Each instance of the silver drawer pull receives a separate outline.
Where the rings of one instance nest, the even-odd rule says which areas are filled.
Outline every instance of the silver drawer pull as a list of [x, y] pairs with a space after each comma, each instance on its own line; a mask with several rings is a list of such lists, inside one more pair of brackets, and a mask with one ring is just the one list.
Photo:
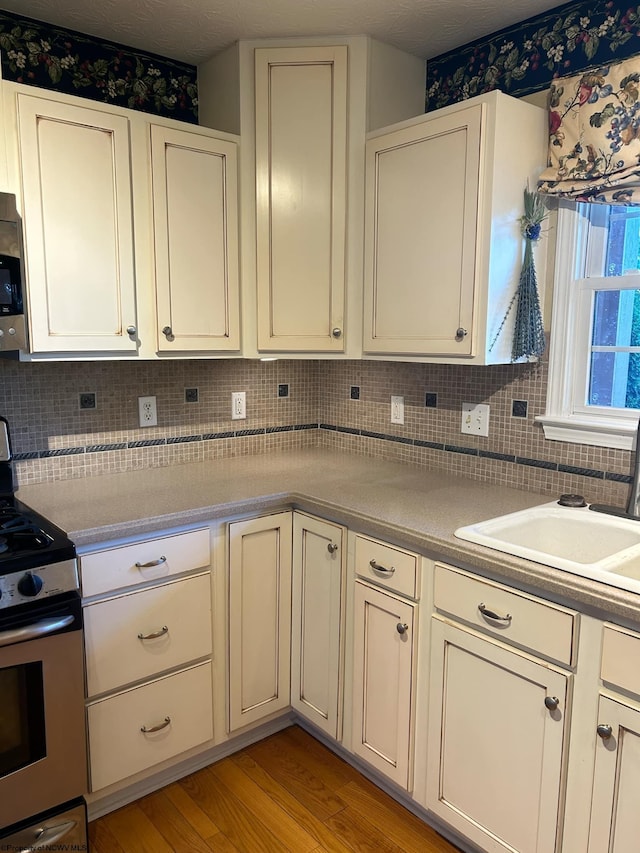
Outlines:
[[396, 626], [396, 630], [400, 635], [404, 635], [408, 630], [408, 626], [406, 623], [402, 623], [398, 622]]
[[478, 604], [478, 609], [481, 615], [487, 619], [507, 624], [510, 624], [512, 620], [512, 617], [509, 613], [503, 616], [498, 614], [493, 611], [489, 610], [483, 603]]
[[382, 574], [391, 575], [395, 573], [395, 567], [392, 566], [388, 568], [377, 563], [375, 559], [371, 559], [369, 563], [370, 567], [375, 571], [382, 573]]
[[140, 729], [141, 732], [146, 734], [149, 733], [154, 733], [164, 729], [171, 723], [171, 718], [168, 716], [166, 716], [163, 722], [156, 725], [148, 728], [143, 725]]
[[547, 709], [551, 711], [557, 710], [559, 703], [559, 699], [556, 697], [547, 696], [544, 700], [544, 703]]
[[330, 543], [327, 545], [327, 549], [330, 554], [335, 554], [338, 550], [338, 545], [334, 543]]
[[166, 625], [159, 630], [146, 635], [142, 633], [138, 633], [137, 637], [141, 640], [152, 640], [158, 638], [167, 634], [169, 630]]
[[604, 740], [607, 740], [612, 737], [613, 730], [611, 726], [606, 724], [599, 724], [596, 730], [599, 737]]
[[139, 569], [155, 567], [164, 564], [167, 560], [166, 556], [162, 556], [158, 558], [158, 559], [143, 563], [137, 562], [135, 563], [135, 567]]

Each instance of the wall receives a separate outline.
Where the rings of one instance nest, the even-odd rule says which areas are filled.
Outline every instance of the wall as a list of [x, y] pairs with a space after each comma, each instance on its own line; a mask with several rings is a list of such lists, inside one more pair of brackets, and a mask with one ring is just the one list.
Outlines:
[[[535, 416], [544, 410], [547, 382], [547, 364], [492, 367], [442, 366], [376, 362], [237, 361], [22, 363], [0, 360], [0, 413], [8, 418], [12, 431], [18, 482], [28, 483], [241, 454], [319, 445], [402, 461], [552, 495], [575, 490], [591, 500], [623, 505], [628, 491], [630, 453], [544, 440]], [[65, 65], [72, 69], [89, 39], [52, 28], [36, 33], [47, 44], [30, 53], [16, 44], [13, 57], [3, 50], [3, 74], [30, 75], [29, 81], [44, 85], [37, 77], [59, 49], [67, 51]], [[611, 53], [614, 29], [624, 40], [629, 17], [617, 3], [589, 1], [562, 6], [566, 20], [578, 21], [583, 33], [606, 26], [601, 43]], [[518, 81], [501, 59], [512, 35], [501, 32], [429, 65], [442, 76], [447, 61], [457, 62], [456, 80], [474, 73], [474, 60], [485, 48], [494, 57], [501, 89]], [[460, 435], [461, 402], [487, 402], [492, 407], [489, 438]], [[137, 396], [157, 396], [159, 427], [142, 430], [137, 425]], [[10, 30], [26, 44], [37, 24], [0, 12], [0, 39]], [[248, 420], [230, 422], [230, 395], [233, 390], [247, 390]], [[391, 393], [405, 396], [405, 425], [399, 428], [388, 423]], [[521, 27], [537, 24], [541, 50], [547, 20], [560, 21], [560, 9]], [[79, 409], [79, 393], [96, 392], [96, 410]], [[94, 83], [118, 79], [118, 50], [113, 50], [107, 77]], [[199, 388], [199, 403], [184, 402], [184, 388]], [[528, 403], [525, 417], [513, 417], [513, 400]], [[105, 99], [111, 96], [102, 85], [81, 93]], [[584, 63], [587, 49], [583, 38], [572, 59]], [[290, 397], [278, 398], [277, 386], [289, 383]], [[166, 105], [149, 100], [142, 108], [161, 111]], [[436, 394], [437, 406], [425, 407], [426, 393]], [[633, 34], [622, 43], [626, 52], [634, 46]], [[44, 81], [54, 88], [64, 88], [62, 79]], [[360, 388], [359, 400], [351, 400], [351, 386]], [[552, 30], [567, 42], [569, 29]], [[193, 119], [194, 98], [186, 106]], [[547, 67], [547, 81], [558, 70]], [[545, 50], [560, 46], [549, 41]]]
[[[438, 469], [477, 479], [552, 495], [577, 491], [592, 501], [623, 504], [628, 490], [629, 452], [546, 441], [533, 418], [544, 410], [547, 364], [483, 367], [355, 361], [198, 361], [67, 363], [20, 363], [0, 360], [0, 412], [10, 420], [19, 483], [61, 479], [230, 456], [318, 445]], [[462, 401], [490, 403], [490, 433], [488, 438], [460, 434]], [[159, 426], [140, 430], [137, 419], [137, 396], [156, 395]], [[229, 420], [231, 391], [247, 391], [247, 421]], [[390, 425], [390, 396], [395, 393], [405, 397], [405, 426]], [[95, 391], [98, 406], [94, 411], [79, 409], [79, 394]], [[199, 389], [199, 403], [185, 403], [185, 387]], [[525, 417], [513, 416], [513, 401], [527, 404]], [[289, 397], [278, 397], [278, 385], [289, 384]], [[425, 406], [426, 394], [436, 395], [436, 407]], [[359, 388], [359, 400], [351, 399], [351, 387]]]

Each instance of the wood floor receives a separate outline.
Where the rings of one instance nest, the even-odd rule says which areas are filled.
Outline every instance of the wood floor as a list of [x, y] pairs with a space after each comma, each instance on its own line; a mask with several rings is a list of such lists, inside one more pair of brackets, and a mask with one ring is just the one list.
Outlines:
[[457, 849], [441, 837], [297, 726], [287, 729], [90, 824], [91, 853], [274, 853], [421, 853], [457, 853]]

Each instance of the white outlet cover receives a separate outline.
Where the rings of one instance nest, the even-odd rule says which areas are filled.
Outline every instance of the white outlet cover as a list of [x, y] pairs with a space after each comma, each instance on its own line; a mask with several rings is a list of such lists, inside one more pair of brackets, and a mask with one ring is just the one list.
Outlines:
[[157, 425], [157, 417], [156, 396], [138, 397], [139, 425], [141, 428], [155, 426]]
[[232, 420], [245, 419], [246, 417], [246, 392], [232, 392], [232, 412], [231, 416]]
[[392, 395], [391, 398], [391, 416], [390, 420], [392, 424], [397, 424], [404, 425], [404, 397]]

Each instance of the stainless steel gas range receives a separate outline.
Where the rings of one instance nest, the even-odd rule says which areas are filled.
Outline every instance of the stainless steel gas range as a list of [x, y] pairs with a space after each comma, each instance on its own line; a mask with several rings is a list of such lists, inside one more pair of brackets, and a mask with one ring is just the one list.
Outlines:
[[87, 789], [82, 632], [82, 616], [75, 548], [64, 532], [16, 499], [13, 488], [10, 442], [6, 421], [0, 417], [0, 849], [25, 851], [38, 850], [87, 849], [85, 795]]

